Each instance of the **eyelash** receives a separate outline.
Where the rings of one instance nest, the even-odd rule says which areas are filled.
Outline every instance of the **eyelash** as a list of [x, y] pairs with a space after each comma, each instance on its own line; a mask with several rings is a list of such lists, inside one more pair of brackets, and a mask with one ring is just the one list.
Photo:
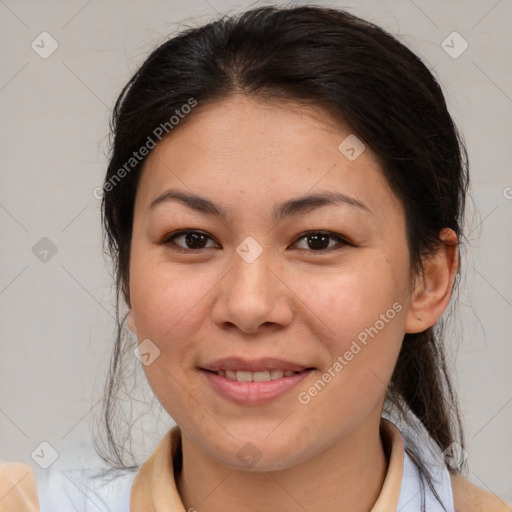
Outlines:
[[[345, 246], [353, 246], [355, 245], [339, 234], [329, 231], [319, 230], [317, 231], [309, 231], [302, 234], [297, 238], [293, 244], [295, 244], [302, 240], [315, 235], [323, 235], [338, 241], [338, 246], [330, 247], [323, 249], [314, 250], [310, 249], [299, 249], [299, 251], [320, 255], [332, 252], [333, 251], [342, 249]], [[186, 248], [178, 245], [173, 242], [178, 237], [193, 233], [203, 235], [212, 240], [213, 240], [210, 236], [203, 232], [198, 230], [179, 230], [165, 236], [161, 243], [163, 245], [174, 245], [173, 250], [176, 250], [186, 252], [199, 252], [205, 249], [210, 249], [213, 247], [205, 247], [197, 249]]]

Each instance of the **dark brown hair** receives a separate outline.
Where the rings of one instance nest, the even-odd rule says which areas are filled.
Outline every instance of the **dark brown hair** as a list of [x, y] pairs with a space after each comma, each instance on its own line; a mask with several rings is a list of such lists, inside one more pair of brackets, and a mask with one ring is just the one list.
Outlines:
[[[122, 463], [121, 447], [114, 440], [113, 417], [114, 395], [120, 384], [123, 347], [122, 322], [119, 315], [119, 297], [129, 301], [128, 277], [134, 202], [138, 179], [145, 160], [141, 159], [112, 186], [106, 186], [139, 148], [145, 145], [158, 126], [168, 122], [171, 116], [193, 97], [200, 105], [241, 93], [268, 101], [284, 99], [305, 102], [319, 106], [344, 122], [379, 158], [384, 175], [405, 209], [411, 268], [418, 273], [422, 271], [422, 259], [437, 248], [442, 228], [451, 228], [461, 238], [468, 179], [466, 150], [448, 111], [440, 86], [429, 70], [416, 55], [380, 27], [339, 10], [309, 6], [287, 8], [269, 7], [255, 9], [182, 32], [154, 50], [123, 90], [114, 108], [112, 120], [113, 145], [105, 182], [102, 209], [108, 251], [113, 259], [116, 278], [118, 306], [118, 333], [113, 355], [104, 408], [108, 439], [117, 462]], [[406, 415], [412, 413], [419, 419], [442, 450], [455, 441], [463, 446], [461, 420], [447, 370], [441, 324], [417, 334], [406, 334], [388, 392], [388, 400]]]

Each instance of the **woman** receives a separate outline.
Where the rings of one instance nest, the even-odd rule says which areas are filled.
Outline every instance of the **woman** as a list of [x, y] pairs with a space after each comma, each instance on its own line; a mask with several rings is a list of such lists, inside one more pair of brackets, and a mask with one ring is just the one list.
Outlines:
[[[156, 49], [123, 90], [114, 109], [112, 154], [104, 185], [103, 216], [109, 250], [115, 264], [118, 293], [129, 309], [120, 324], [109, 389], [118, 386], [123, 346], [121, 331], [125, 318], [138, 341], [138, 355], [155, 396], [178, 425], [165, 436], [153, 456], [135, 472], [92, 488], [86, 476], [79, 494], [64, 479], [37, 483], [41, 510], [92, 510], [92, 501], [120, 511], [315, 510], [329, 511], [512, 510], [500, 499], [461, 477], [464, 453], [461, 424], [445, 363], [440, 317], [448, 306], [459, 272], [459, 247], [468, 181], [466, 155], [436, 80], [414, 54], [380, 28], [341, 11], [316, 7], [278, 8], [268, 6], [184, 32]], [[113, 431], [110, 393], [105, 408], [109, 434]], [[27, 483], [34, 508], [39, 500], [28, 474]], [[112, 451], [122, 463], [119, 447], [113, 441]], [[71, 489], [65, 500], [61, 485]]]

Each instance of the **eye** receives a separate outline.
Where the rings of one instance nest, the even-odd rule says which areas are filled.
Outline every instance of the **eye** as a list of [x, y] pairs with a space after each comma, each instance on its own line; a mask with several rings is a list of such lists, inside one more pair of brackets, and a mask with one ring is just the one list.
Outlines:
[[[165, 236], [161, 243], [167, 245], [171, 244], [185, 250], [198, 250], [210, 248], [213, 246], [206, 246], [208, 240], [212, 240], [212, 238], [203, 232], [190, 230], [180, 230], [182, 231], [175, 232]], [[177, 240], [182, 240], [182, 243], [176, 243]]]
[[[344, 246], [349, 245], [353, 246], [353, 244], [340, 235], [326, 231], [311, 231], [300, 236], [293, 245], [303, 245], [299, 250], [310, 252], [329, 252], [333, 250], [341, 249]], [[214, 247], [219, 247], [217, 243], [208, 235], [204, 232], [192, 230], [181, 230], [176, 232], [166, 235], [161, 242], [164, 245], [173, 245], [180, 249], [187, 251], [188, 250], [197, 251]], [[211, 241], [215, 244], [208, 246], [208, 241]], [[176, 241], [181, 240], [181, 242]]]
[[[298, 244], [300, 241], [305, 240], [305, 247], [300, 247], [301, 250], [305, 250], [308, 252], [330, 252], [334, 246], [334, 250], [340, 249], [345, 245], [354, 245], [341, 236], [331, 232], [325, 231], [313, 231], [300, 236], [294, 244]], [[331, 244], [333, 240], [338, 243]]]

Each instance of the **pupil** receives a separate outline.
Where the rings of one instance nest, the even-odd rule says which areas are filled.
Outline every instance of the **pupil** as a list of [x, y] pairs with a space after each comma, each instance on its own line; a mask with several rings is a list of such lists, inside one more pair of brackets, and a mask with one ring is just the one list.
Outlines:
[[201, 248], [205, 245], [200, 241], [204, 242], [205, 235], [198, 233], [188, 233], [186, 236], [186, 241], [187, 245], [193, 248]]
[[323, 234], [314, 234], [316, 235], [311, 235], [308, 237], [310, 242], [309, 244], [310, 248], [315, 250], [324, 249], [328, 247], [329, 242], [329, 238], [327, 235]]

